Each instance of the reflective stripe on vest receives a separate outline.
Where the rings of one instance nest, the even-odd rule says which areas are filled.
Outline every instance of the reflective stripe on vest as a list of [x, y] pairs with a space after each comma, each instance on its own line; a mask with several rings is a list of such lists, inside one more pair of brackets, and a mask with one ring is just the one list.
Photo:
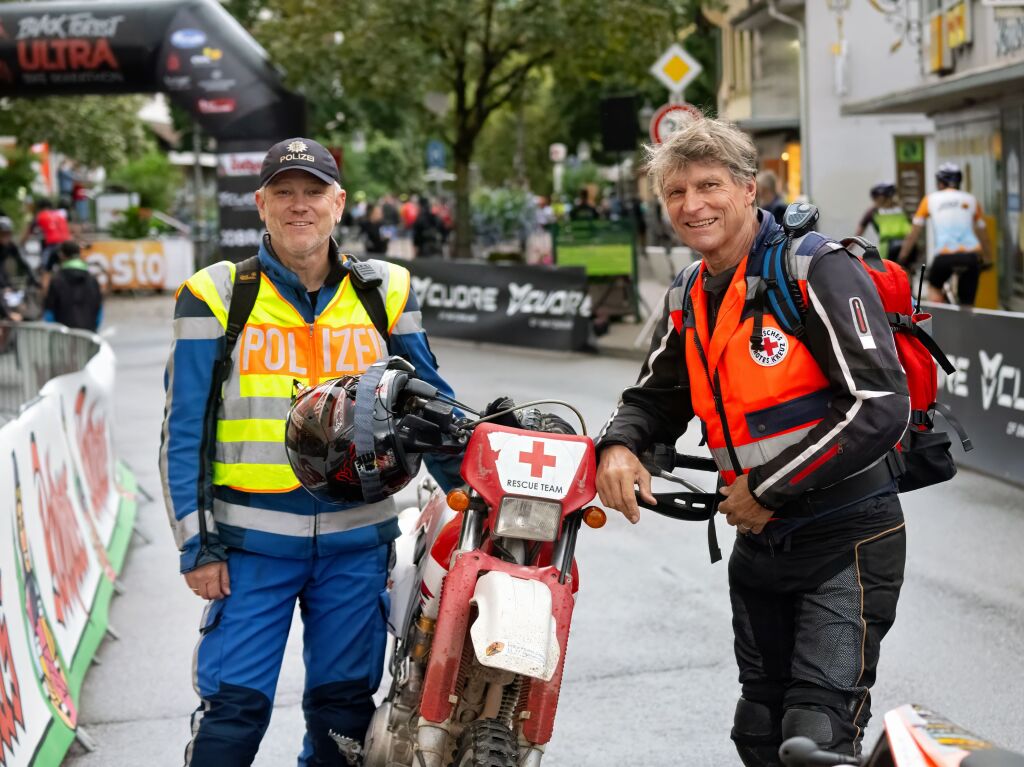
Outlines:
[[[346, 276], [332, 299], [312, 324], [307, 323], [266, 275], [262, 275], [257, 301], [233, 351], [231, 372], [224, 386], [214, 448], [213, 483], [248, 492], [281, 493], [300, 487], [290, 467], [284, 447], [285, 426], [295, 380], [305, 385], [344, 375], [359, 375], [388, 350]], [[208, 304], [219, 322], [225, 327], [235, 266], [229, 262], [220, 262], [194, 275], [186, 285]], [[408, 299], [410, 284], [409, 273], [401, 267], [387, 265], [387, 272], [382, 274], [386, 291], [385, 305], [389, 317], [398, 319]]]
[[[824, 416], [830, 395], [829, 383], [808, 348], [794, 336], [785, 333], [768, 310], [764, 312], [762, 337], [765, 349], [756, 353], [751, 350], [750, 338], [755, 318], [741, 319], [749, 290], [745, 272], [748, 261], [745, 257], [738, 266], [721, 304], [712, 337], [707, 334], [707, 302], [700, 274], [689, 295], [694, 319], [685, 326], [685, 357], [694, 412], [706, 425], [708, 445], [726, 481], [731, 483], [736, 475], [726, 447], [726, 427], [743, 471], [767, 462], [798, 441]], [[711, 383], [717, 371], [721, 384], [721, 396], [727, 424], [723, 424], [718, 414]], [[698, 336], [708, 362], [707, 373], [697, 351], [694, 333]], [[806, 298], [806, 280], [798, 282]]]

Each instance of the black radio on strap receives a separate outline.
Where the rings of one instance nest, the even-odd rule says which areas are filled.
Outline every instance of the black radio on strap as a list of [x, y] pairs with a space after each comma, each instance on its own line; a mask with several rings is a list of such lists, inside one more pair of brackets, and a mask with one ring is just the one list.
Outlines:
[[341, 267], [348, 271], [351, 283], [364, 308], [371, 319], [375, 328], [385, 341], [386, 346], [390, 348], [389, 324], [385, 305], [379, 288], [383, 281], [377, 272], [371, 264], [357, 260], [349, 255]]

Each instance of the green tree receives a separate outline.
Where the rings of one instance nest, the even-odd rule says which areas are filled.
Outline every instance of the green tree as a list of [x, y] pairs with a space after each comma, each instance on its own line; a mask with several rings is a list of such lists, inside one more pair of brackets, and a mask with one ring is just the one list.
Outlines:
[[55, 96], [35, 99], [0, 99], [0, 134], [17, 136], [19, 145], [26, 146], [38, 142], [49, 142], [50, 148], [88, 166], [116, 167], [155, 147], [155, 142], [136, 115], [145, 98], [140, 96]]
[[365, 152], [346, 151], [342, 173], [344, 184], [350, 195], [357, 191], [364, 191], [371, 200], [391, 191], [407, 189], [422, 175], [422, 154], [415, 150], [414, 141], [388, 137], [380, 132], [373, 132], [366, 141]]
[[640, 4], [627, 0], [433, 0], [355, 0], [338, 5], [322, 0], [272, 0], [254, 28], [261, 42], [290, 75], [316, 85], [306, 87], [314, 125], [338, 122], [339, 113], [349, 122], [385, 105], [411, 105], [392, 123], [372, 122], [379, 126], [418, 120], [428, 131], [434, 128], [433, 118], [421, 108], [423, 95], [430, 90], [450, 94], [451, 108], [443, 123], [444, 135], [452, 151], [455, 175], [457, 253], [468, 256], [470, 243], [469, 170], [478, 140], [490, 118], [508, 104], [516, 105], [533, 77], [548, 69], [576, 73], [577, 79], [586, 79], [590, 71], [618, 69], [648, 77], [647, 69], [695, 6], [696, 0]]
[[28, 191], [35, 176], [35, 171], [32, 166], [33, 156], [26, 150], [17, 148], [4, 153], [0, 161], [0, 208], [13, 222], [15, 231], [19, 231], [24, 227], [27, 217], [24, 209], [23, 200]]

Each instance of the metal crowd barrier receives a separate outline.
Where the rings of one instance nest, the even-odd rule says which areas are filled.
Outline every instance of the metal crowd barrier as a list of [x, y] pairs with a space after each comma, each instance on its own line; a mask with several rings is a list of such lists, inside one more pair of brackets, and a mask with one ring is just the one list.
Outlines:
[[18, 416], [22, 407], [36, 397], [45, 383], [54, 377], [82, 370], [86, 364], [100, 349], [99, 339], [93, 333], [69, 329], [61, 325], [48, 323], [0, 321], [0, 425]]

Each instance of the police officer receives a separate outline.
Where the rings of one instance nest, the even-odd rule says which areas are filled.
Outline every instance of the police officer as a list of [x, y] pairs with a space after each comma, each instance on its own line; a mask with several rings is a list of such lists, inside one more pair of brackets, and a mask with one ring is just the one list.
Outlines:
[[[212, 372], [224, 339], [236, 265], [223, 260], [194, 274], [177, 291], [173, 343], [166, 373], [167, 398], [160, 457], [162, 479], [185, 582], [206, 603], [193, 670], [201, 702], [192, 717], [192, 738], [185, 751], [185, 765], [226, 767], [251, 765], [269, 721], [276, 684], [296, 601], [301, 607], [306, 675], [303, 703], [307, 729], [299, 765], [345, 765], [358, 763], [362, 739], [374, 708], [371, 697], [381, 678], [385, 643], [386, 585], [391, 543], [399, 533], [394, 499], [363, 505], [331, 505], [316, 500], [301, 487], [288, 462], [283, 440], [293, 385], [360, 373], [389, 349], [353, 287], [352, 264], [329, 237], [346, 204], [337, 166], [327, 149], [308, 138], [295, 138], [275, 144], [265, 155], [255, 202], [266, 229], [258, 254], [260, 273], [257, 298], [234, 349], [208, 451], [204, 452], [204, 415], [211, 393]], [[420, 314], [407, 269], [381, 262], [366, 262], [374, 267], [389, 325], [390, 353], [404, 356], [416, 367], [418, 376], [451, 395], [451, 388], [440, 377], [420, 322]], [[458, 482], [454, 472], [437, 466], [447, 487]], [[201, 513], [205, 487], [212, 493], [212, 513]]]
[[910, 410], [908, 392], [878, 295], [861, 265], [835, 243], [812, 231], [792, 242], [791, 270], [807, 307], [804, 334], [788, 334], [762, 306], [758, 266], [768, 246], [783, 236], [771, 215], [755, 206], [756, 150], [749, 138], [729, 123], [699, 118], [650, 151], [649, 171], [679, 238], [703, 257], [679, 276], [667, 294], [663, 316], [636, 384], [626, 390], [600, 438], [597, 484], [602, 502], [623, 512], [634, 523], [640, 520], [635, 488], [644, 502], [652, 503], [650, 476], [636, 456], [653, 442], [674, 443], [696, 414], [722, 478], [720, 513], [738, 530], [728, 568], [740, 693], [731, 734], [743, 765], [777, 765], [780, 741], [795, 734], [810, 737], [825, 748], [855, 754], [870, 714], [870, 697], [881, 640], [894, 620], [905, 560], [904, 524], [889, 454], [907, 426]]

